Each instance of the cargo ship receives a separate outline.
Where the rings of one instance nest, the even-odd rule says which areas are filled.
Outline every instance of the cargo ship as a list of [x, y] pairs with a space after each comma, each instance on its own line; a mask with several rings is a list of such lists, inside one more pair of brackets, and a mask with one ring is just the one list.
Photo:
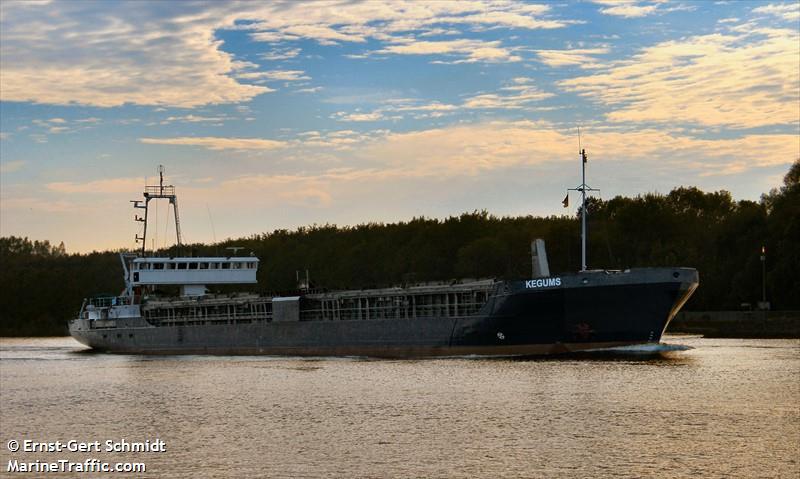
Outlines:
[[[587, 192], [596, 191], [585, 185], [585, 150], [580, 150], [584, 182], [574, 190], [582, 195], [582, 269], [574, 273], [550, 275], [544, 241], [532, 241], [532, 277], [515, 280], [492, 279], [426, 283], [385, 288], [335, 291], [312, 291], [306, 281], [295, 294], [267, 295], [248, 293], [208, 294], [208, 285], [255, 284], [260, 258], [238, 254], [210, 257], [160, 257], [146, 251], [148, 212], [152, 200], [167, 200], [173, 208], [178, 246], [181, 242], [177, 196], [173, 185], [165, 185], [161, 167], [159, 185], [145, 186], [144, 199], [131, 202], [144, 213], [134, 218], [143, 224], [140, 251], [120, 254], [126, 289], [118, 296], [85, 299], [77, 316], [68, 323], [72, 337], [98, 351], [131, 354], [192, 354], [319, 356], [354, 356], [388, 358], [409, 358], [463, 356], [532, 356], [602, 350], [634, 345], [659, 343], [668, 324], [700, 283], [697, 270], [683, 267], [638, 268], [622, 270], [591, 270], [586, 267], [586, 237], [585, 208]], [[179, 291], [172, 297], [157, 293], [166, 286]]]

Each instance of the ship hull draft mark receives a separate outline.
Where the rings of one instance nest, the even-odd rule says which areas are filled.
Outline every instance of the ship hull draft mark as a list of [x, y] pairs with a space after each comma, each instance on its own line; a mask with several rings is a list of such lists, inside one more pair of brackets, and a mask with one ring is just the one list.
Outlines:
[[75, 319], [69, 329], [74, 338], [99, 351], [132, 354], [207, 354], [230, 355], [341, 356], [401, 358], [461, 356], [531, 356], [584, 351], [659, 342], [670, 321], [698, 285], [698, 272], [690, 268], [643, 268], [622, 272], [590, 271], [541, 279], [516, 281], [494, 281], [426, 287], [334, 292], [287, 297], [196, 298], [189, 301], [154, 302], [142, 306], [142, 315], [101, 320]]

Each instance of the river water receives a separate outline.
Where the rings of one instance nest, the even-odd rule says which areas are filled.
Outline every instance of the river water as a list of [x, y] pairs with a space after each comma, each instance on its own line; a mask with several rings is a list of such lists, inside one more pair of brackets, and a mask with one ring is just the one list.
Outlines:
[[[147, 470], [135, 477], [348, 477], [400, 478], [415, 477], [793, 477], [800, 477], [800, 341], [713, 339], [671, 336], [664, 342], [693, 348], [651, 355], [619, 354], [576, 358], [524, 360], [467, 358], [405, 361], [324, 358], [320, 359], [188, 356], [184, 357], [147, 357], [88, 353], [71, 338], [0, 339], [0, 476], [21, 476], [8, 472], [9, 460], [26, 463], [64, 461], [83, 464], [92, 459], [105, 463], [142, 462]], [[9, 452], [9, 441], [100, 443], [101, 452]], [[128, 442], [165, 441], [165, 452], [105, 452], [106, 440], [118, 445], [123, 439]], [[127, 477], [126, 473], [80, 475], [74, 477]], [[26, 477], [66, 477], [39, 472]]]

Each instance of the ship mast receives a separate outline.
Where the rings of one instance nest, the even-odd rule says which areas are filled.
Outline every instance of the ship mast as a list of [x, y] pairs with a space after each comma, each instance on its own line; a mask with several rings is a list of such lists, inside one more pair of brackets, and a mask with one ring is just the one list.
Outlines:
[[146, 243], [148, 219], [149, 202], [154, 199], [167, 199], [173, 207], [177, 240], [177, 245], [181, 246], [182, 242], [178, 210], [177, 196], [173, 185], [164, 185], [164, 179], [163, 177], [164, 169], [163, 165], [159, 165], [158, 169], [159, 177], [159, 185], [146, 185], [143, 195], [145, 200], [130, 200], [133, 204], [134, 208], [144, 209], [144, 217], [135, 216], [135, 220], [143, 223], [143, 232], [141, 238], [138, 234], [134, 237], [136, 241], [142, 244], [140, 253], [142, 257], [146, 256]]
[[[587, 236], [586, 215], [587, 217], [586, 200], [586, 192], [598, 192], [601, 190], [591, 188], [586, 182], [586, 164], [588, 160], [585, 149], [581, 149], [580, 136], [580, 129], [578, 129], [579, 157], [581, 161], [582, 175], [582, 182], [577, 188], [569, 188], [568, 191], [576, 191], [580, 192], [582, 201], [581, 206], [581, 271], [587, 271], [587, 257], [586, 252]], [[565, 207], [569, 204], [565, 202]]]

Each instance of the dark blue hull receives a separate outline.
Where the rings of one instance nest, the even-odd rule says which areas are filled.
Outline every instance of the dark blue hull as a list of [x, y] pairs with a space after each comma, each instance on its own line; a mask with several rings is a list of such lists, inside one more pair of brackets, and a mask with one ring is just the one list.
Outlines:
[[658, 342], [669, 322], [677, 311], [674, 307], [689, 291], [679, 283], [649, 283], [618, 286], [604, 286], [592, 288], [570, 288], [511, 293], [499, 303], [488, 317], [470, 318], [459, 321], [453, 335], [453, 345], [464, 346], [476, 346], [494, 343], [511, 345], [568, 343], [572, 344], [617, 342], [626, 343]]

